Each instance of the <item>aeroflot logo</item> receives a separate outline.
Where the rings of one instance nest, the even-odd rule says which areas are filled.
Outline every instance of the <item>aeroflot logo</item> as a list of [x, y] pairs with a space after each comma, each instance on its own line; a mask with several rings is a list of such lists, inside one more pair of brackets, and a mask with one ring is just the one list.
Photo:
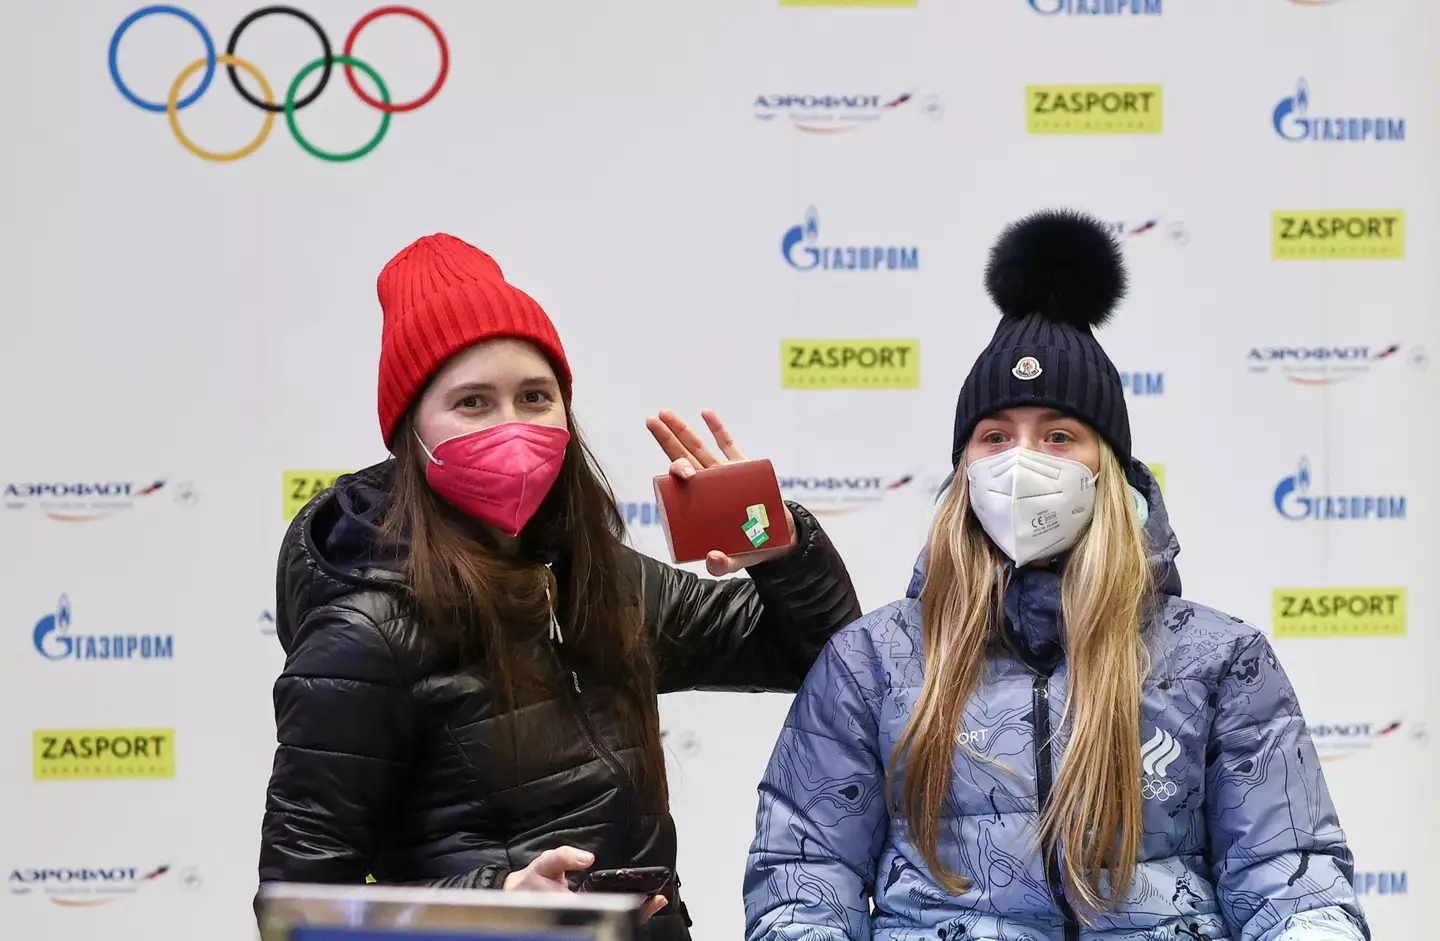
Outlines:
[[1119, 240], [1141, 240], [1151, 237], [1158, 236], [1176, 246], [1183, 246], [1189, 243], [1192, 235], [1183, 221], [1176, 220], [1166, 222], [1160, 217], [1142, 217], [1137, 219], [1121, 220], [1108, 220], [1104, 223]]
[[1307, 730], [1322, 762], [1345, 760], [1370, 751], [1378, 744], [1385, 742], [1393, 743], [1408, 739], [1413, 745], [1423, 745], [1429, 738], [1423, 724], [1395, 720], [1386, 722], [1355, 721], [1335, 723], [1308, 723]]
[[4, 509], [19, 512], [35, 510], [52, 520], [63, 522], [92, 522], [155, 503], [156, 496], [168, 492], [178, 506], [192, 507], [198, 498], [192, 483], [168, 485], [165, 479], [63, 479], [6, 481], [3, 488]]
[[[64, 907], [91, 907], [109, 904], [156, 883], [172, 869], [168, 864], [153, 868], [124, 866], [87, 868], [18, 868], [11, 871], [8, 880], [8, 890], [14, 896], [45, 895], [52, 904]], [[188, 880], [182, 880], [182, 885], [189, 887]]]
[[932, 120], [939, 120], [945, 109], [936, 95], [926, 95], [917, 105], [915, 92], [901, 92], [837, 94], [783, 93], [757, 95], [754, 102], [754, 115], [760, 122], [772, 122], [782, 114], [796, 131], [812, 134], [838, 134], [872, 126], [893, 115], [917, 112]]
[[909, 474], [897, 477], [866, 474], [850, 476], [788, 476], [779, 478], [779, 486], [786, 499], [794, 499], [804, 504], [808, 510], [818, 515], [840, 515], [876, 505], [889, 496], [902, 490], [914, 481], [914, 476]]
[[[1273, 370], [1293, 383], [1306, 386], [1327, 386], [1347, 381], [1370, 372], [1379, 364], [1396, 361], [1403, 347], [1399, 343], [1381, 346], [1355, 345], [1251, 347], [1246, 357], [1248, 372], [1265, 375]], [[1412, 366], [1423, 369], [1424, 351], [1415, 347], [1409, 357]]]

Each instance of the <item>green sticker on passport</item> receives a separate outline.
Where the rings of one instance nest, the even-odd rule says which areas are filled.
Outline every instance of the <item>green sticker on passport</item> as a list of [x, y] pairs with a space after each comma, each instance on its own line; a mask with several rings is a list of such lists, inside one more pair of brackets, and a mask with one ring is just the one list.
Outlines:
[[754, 547], [758, 547], [770, 540], [765, 526], [759, 519], [752, 515], [741, 528]]

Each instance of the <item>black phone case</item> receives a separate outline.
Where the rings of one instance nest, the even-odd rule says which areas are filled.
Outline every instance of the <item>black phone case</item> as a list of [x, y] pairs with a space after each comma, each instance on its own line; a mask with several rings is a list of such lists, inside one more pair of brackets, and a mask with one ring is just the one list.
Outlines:
[[627, 894], [652, 896], [658, 894], [669, 885], [673, 878], [673, 873], [666, 867], [641, 867], [637, 868], [606, 870], [596, 871], [587, 875], [582, 883], [582, 891], [602, 893]]

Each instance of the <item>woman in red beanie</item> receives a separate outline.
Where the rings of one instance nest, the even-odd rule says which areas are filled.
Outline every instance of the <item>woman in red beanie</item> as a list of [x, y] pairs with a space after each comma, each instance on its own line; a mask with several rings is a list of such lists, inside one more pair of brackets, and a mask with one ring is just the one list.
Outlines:
[[[811, 515], [789, 504], [790, 548], [706, 560], [712, 575], [749, 568], [750, 579], [702, 580], [625, 548], [618, 508], [573, 420], [569, 366], [553, 324], [535, 301], [508, 283], [490, 256], [450, 235], [434, 235], [414, 242], [385, 266], [377, 286], [384, 317], [379, 384], [379, 424], [393, 459], [344, 478], [305, 507], [287, 531], [279, 561], [277, 631], [288, 658], [274, 691], [278, 741], [263, 827], [260, 881], [405, 883], [483, 889], [570, 890], [589, 868], [676, 866], [676, 836], [668, 805], [656, 696], [690, 688], [795, 691], [832, 633], [861, 614], [845, 566]], [[680, 475], [741, 455], [714, 415], [706, 415], [723, 457], [716, 457], [677, 417], [666, 413], [648, 423]], [[646, 906], [655, 940], [688, 938], [688, 922], [676, 879]]]

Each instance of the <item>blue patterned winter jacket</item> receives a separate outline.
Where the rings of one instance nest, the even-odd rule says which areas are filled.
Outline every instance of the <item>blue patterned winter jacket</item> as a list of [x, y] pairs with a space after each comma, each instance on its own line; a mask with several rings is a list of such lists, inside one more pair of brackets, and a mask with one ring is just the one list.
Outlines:
[[895, 746], [921, 688], [924, 670], [919, 589], [923, 581], [923, 556], [905, 598], [871, 613], [833, 637], [793, 704], [761, 785], [756, 834], [744, 883], [748, 941], [1039, 941], [1043, 939], [1131, 941], [1356, 941], [1370, 936], [1352, 887], [1353, 862], [1291, 686], [1264, 634], [1237, 619], [1182, 599], [1174, 560], [1179, 550], [1153, 478], [1137, 463], [1130, 476], [1147, 492], [1146, 530], [1164, 604], [1143, 632], [1151, 658], [1141, 708], [1143, 839], [1134, 882], [1112, 913], [1091, 914], [1085, 926], [1067, 902], [1056, 871], [1036, 850], [1037, 820], [1064, 756], [1065, 734], [1056, 735], [1067, 690], [1067, 671], [1059, 636], [1059, 572], [1028, 567], [1011, 575], [1005, 597], [1007, 643], [995, 647], [982, 685], [969, 701], [956, 740], [1003, 768], [980, 762], [957, 746], [953, 784], [939, 854], [948, 867], [973, 881], [969, 893], [953, 897], [938, 885], [899, 821], [887, 813], [884, 782]]

